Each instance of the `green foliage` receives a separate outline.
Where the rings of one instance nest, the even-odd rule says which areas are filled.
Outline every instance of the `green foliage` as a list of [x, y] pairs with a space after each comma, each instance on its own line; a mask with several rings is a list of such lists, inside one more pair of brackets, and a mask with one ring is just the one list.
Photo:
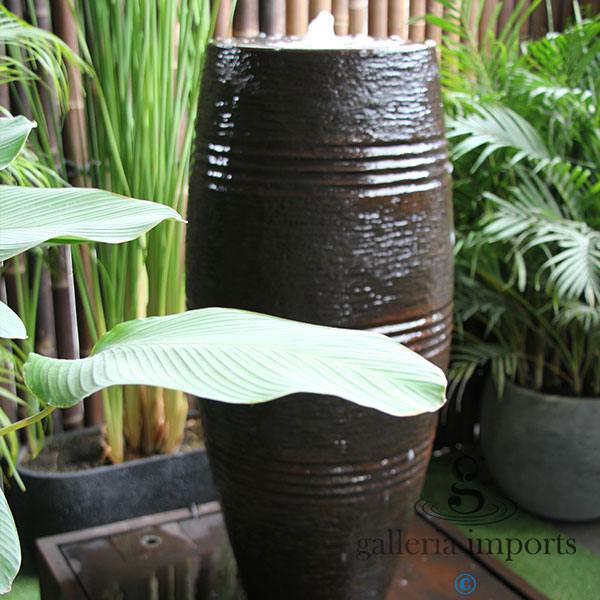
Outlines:
[[451, 7], [444, 26], [448, 34], [459, 31], [466, 45], [445, 36], [442, 63], [450, 151], [455, 171], [454, 187], [456, 244], [456, 337], [450, 374], [465, 381], [478, 365], [489, 364], [501, 385], [504, 375], [537, 389], [572, 395], [600, 395], [600, 112], [597, 107], [600, 89], [600, 16], [586, 22], [580, 18], [564, 33], [552, 33], [540, 40], [519, 43], [519, 25], [537, 4], [521, 2], [505, 29], [496, 36], [490, 29], [479, 46], [474, 27], [471, 23], [471, 0], [458, 11]]
[[[66, 236], [70, 240], [100, 239], [115, 243], [133, 239], [166, 218], [183, 220], [173, 209], [152, 203], [119, 197], [106, 191], [87, 189], [56, 189], [0, 186], [0, 263], [40, 243]], [[10, 590], [11, 584], [18, 571], [21, 558], [17, 532], [4, 495], [0, 491], [0, 542], [2, 549], [0, 556], [0, 595]], [[2, 168], [8, 167], [21, 149], [35, 124], [22, 117], [1, 119], [0, 124], [0, 148], [2, 152]], [[0, 409], [0, 451], [13, 471], [13, 452], [2, 437], [8, 434], [11, 446], [16, 448], [15, 428], [38, 422], [53, 409], [49, 408], [18, 424], [10, 424], [5, 414]], [[0, 302], [0, 337], [26, 337], [26, 329], [20, 318], [5, 305]], [[21, 362], [9, 354], [5, 346], [0, 353], [0, 384], [7, 381], [6, 374], [19, 377], [15, 370]], [[20, 402], [10, 391], [0, 388], [3, 397]], [[19, 352], [15, 345], [12, 351]]]
[[0, 169], [4, 169], [11, 164], [22, 150], [28, 136], [34, 126], [36, 124], [21, 116], [20, 117], [0, 119]]
[[0, 491], [0, 547], [2, 550], [0, 553], [0, 594], [4, 594], [10, 591], [12, 583], [20, 568], [21, 560], [21, 555], [18, 535], [10, 509], [2, 491]]
[[[205, 48], [214, 26], [216, 4], [206, 0], [184, 0], [180, 2], [157, 0], [98, 2], [76, 0], [74, 4], [82, 56], [93, 67], [86, 81], [87, 153], [93, 160], [87, 175], [91, 185], [166, 205], [186, 216], [187, 184]], [[79, 290], [87, 307], [88, 327], [96, 339], [118, 323], [138, 317], [173, 314], [185, 309], [183, 258], [183, 229], [172, 223], [164, 223], [136, 242], [117, 247], [96, 246], [91, 264], [93, 280], [99, 285], [92, 290], [86, 280], [82, 261], [75, 250], [75, 273]], [[104, 411], [113, 460], [122, 461], [123, 433], [132, 448], [150, 453], [175, 451], [182, 439], [187, 411], [187, 401], [182, 394], [154, 392], [143, 401], [140, 390], [114, 388], [103, 393]]]
[[117, 244], [135, 239], [153, 227], [167, 219], [183, 222], [183, 220], [176, 211], [167, 206], [145, 201], [126, 198], [102, 190], [75, 188], [26, 188], [14, 186], [0, 186], [0, 210], [2, 214], [2, 239], [0, 251], [0, 262], [45, 242], [68, 243], [87, 240], [100, 241], [111, 244]]
[[[8, 90], [13, 111], [28, 116], [30, 125], [36, 124], [29, 136], [28, 145], [7, 167], [0, 171], [0, 184], [41, 187], [61, 187], [67, 185], [64, 178], [66, 170], [62, 142], [62, 124], [69, 97], [68, 69], [86, 68], [64, 42], [57, 37], [19, 19], [0, 6], [0, 41], [4, 50], [0, 55], [0, 84]], [[18, 345], [12, 344], [12, 358], [16, 359], [16, 352], [26, 353], [35, 347], [39, 291], [42, 274], [49, 257], [45, 251], [37, 249], [24, 256], [7, 260], [1, 270], [11, 277], [15, 294], [11, 314], [5, 306], [0, 309], [3, 313], [3, 335], [22, 339]], [[43, 442], [43, 428], [39, 425], [26, 431], [29, 448], [35, 454]], [[24, 389], [20, 389], [28, 414], [35, 414], [39, 409], [38, 400]], [[14, 372], [3, 372], [0, 379], [11, 387], [18, 372], [10, 364], [5, 368]], [[9, 463], [16, 455], [16, 443], [11, 449], [12, 454], [3, 453]], [[8, 107], [0, 107], [0, 114], [9, 116]]]
[[366, 331], [338, 329], [301, 323], [234, 309], [208, 308], [169, 316], [140, 319], [118, 325], [100, 339], [90, 357], [74, 361], [63, 361], [32, 354], [24, 366], [25, 381], [34, 392], [49, 404], [64, 407], [73, 405], [91, 393], [108, 386], [120, 384], [142, 384], [180, 389], [194, 395], [224, 402], [249, 404], [271, 400], [297, 392], [308, 392], [341, 396], [350, 401], [397, 416], [406, 416], [438, 410], [444, 402], [445, 378], [442, 371], [417, 354], [382, 335]]

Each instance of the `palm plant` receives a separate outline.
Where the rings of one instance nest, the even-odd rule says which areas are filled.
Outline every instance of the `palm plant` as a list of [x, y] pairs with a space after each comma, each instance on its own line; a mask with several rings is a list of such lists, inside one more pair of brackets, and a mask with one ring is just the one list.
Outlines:
[[600, 396], [600, 115], [597, 107], [600, 90], [600, 17], [584, 21], [575, 3], [576, 22], [563, 33], [549, 33], [545, 38], [520, 44], [518, 34], [521, 20], [516, 16], [497, 37], [490, 28], [481, 47], [477, 46], [470, 22], [469, 1], [458, 12], [449, 5], [450, 17], [442, 22], [447, 31], [458, 32], [467, 40], [466, 46], [447, 37], [442, 58], [447, 110], [447, 127], [455, 173], [456, 251], [456, 340], [450, 374], [462, 386], [480, 365], [489, 363], [501, 389], [505, 376], [533, 389], [578, 396]]

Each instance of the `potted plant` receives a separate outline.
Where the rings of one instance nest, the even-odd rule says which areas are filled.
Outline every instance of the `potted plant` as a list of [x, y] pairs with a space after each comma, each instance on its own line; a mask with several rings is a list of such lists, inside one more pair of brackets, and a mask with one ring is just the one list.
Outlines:
[[597, 101], [600, 91], [600, 19], [583, 20], [575, 2], [576, 22], [568, 29], [519, 46], [517, 17], [496, 37], [489, 29], [480, 47], [470, 28], [468, 6], [448, 24], [472, 42], [464, 46], [447, 39], [445, 76], [448, 133], [455, 170], [455, 202], [457, 239], [456, 336], [450, 374], [462, 385], [481, 365], [488, 365], [494, 381], [482, 399], [481, 441], [489, 468], [504, 492], [525, 508], [543, 516], [560, 519], [590, 519], [599, 517], [600, 407], [600, 119]]
[[[31, 541], [36, 537], [92, 526], [214, 499], [215, 494], [201, 437], [193, 435], [194, 446], [187, 445], [185, 452], [159, 453], [160, 447], [150, 447], [147, 461], [137, 443], [129, 446], [127, 466], [109, 464], [119, 460], [114, 448], [123, 450], [124, 428], [139, 440], [155, 421], [148, 419], [146, 426], [122, 420], [122, 408], [116, 398], [106, 404], [107, 423], [105, 427], [79, 430], [56, 436], [44, 447], [44, 430], [39, 424], [26, 429], [26, 441], [20, 449], [16, 435], [9, 436], [5, 454], [11, 464], [16, 461], [18, 484], [9, 487], [7, 494], [21, 528], [21, 539]], [[29, 138], [28, 147], [0, 173], [0, 180], [5, 183], [41, 187], [68, 186], [64, 179], [68, 171], [60, 128], [77, 76], [81, 70], [93, 79], [98, 77], [94, 68], [76, 56], [58, 37], [21, 21], [2, 8], [0, 12], [0, 39], [5, 40], [7, 53], [0, 65], [0, 82], [7, 86], [19, 84], [28, 108], [38, 121]], [[57, 345], [44, 340], [45, 314], [50, 320], [75, 307], [52, 304], [44, 294], [43, 271], [47, 274], [48, 293], [52, 299], [49, 271], [55, 272], [56, 247], [45, 247], [6, 261], [4, 274], [11, 272], [13, 287], [21, 291], [11, 299], [15, 310], [26, 325], [27, 335], [12, 351], [12, 360], [22, 363], [27, 353], [35, 349], [50, 354]], [[100, 292], [87, 280], [80, 279], [81, 318], [95, 306], [97, 316], [111, 302], [116, 302], [113, 294]], [[77, 245], [72, 248], [76, 272], [85, 256], [103, 273], [106, 290], [111, 290], [110, 273], [122, 260], [116, 255], [112, 264], [95, 262], [88, 245]], [[0, 376], [0, 395], [12, 400], [17, 392], [21, 401], [30, 405], [30, 415], [38, 411], [37, 400], [22, 388], [14, 390], [14, 374], [3, 372]], [[115, 490], [126, 484], [139, 493], [126, 503], [114, 501]], [[173, 436], [180, 438], [187, 420], [178, 418], [171, 421]], [[56, 99], [57, 115], [47, 111], [47, 96]], [[115, 245], [99, 244], [96, 251], [108, 256]], [[155, 423], [154, 432], [166, 430], [169, 411], [163, 421]], [[141, 399], [129, 412], [144, 415]], [[152, 490], [168, 486], [172, 493], [158, 496]], [[60, 316], [60, 321], [76, 322], [76, 314]], [[183, 400], [187, 411], [187, 400], [182, 395], [175, 413], [180, 414]], [[2, 425], [8, 424], [9, 417], [1, 412]], [[57, 140], [54, 152], [50, 152], [53, 140]], [[26, 494], [20, 490], [24, 483], [28, 489]], [[156, 203], [165, 215], [163, 203]], [[39, 71], [32, 70], [32, 64], [38, 65]], [[22, 274], [15, 265], [24, 267]], [[166, 444], [173, 452], [176, 446]], [[133, 244], [144, 244], [138, 239]]]
[[[173, 209], [149, 202], [123, 198], [101, 190], [69, 188], [36, 188], [2, 185], [0, 189], [0, 264], [12, 257], [52, 239], [64, 242], [95, 240], [110, 243], [120, 243], [134, 238], [164, 219], [183, 220]], [[7, 168], [16, 158], [35, 124], [23, 117], [0, 118], [0, 169]], [[1, 525], [7, 538], [6, 553], [3, 557], [0, 589], [5, 592], [18, 566], [13, 525], [6, 501], [3, 494], [0, 500], [2, 506]], [[0, 302], [0, 339], [23, 339], [27, 337], [26, 326], [6, 304]], [[2, 412], [2, 436], [9, 436], [9, 445], [15, 446], [14, 430], [37, 423], [52, 412], [52, 408], [39, 403], [39, 398], [35, 398], [31, 408], [38, 413], [16, 423], [11, 423]], [[19, 348], [13, 344], [14, 355], [9, 351], [10, 345], [1, 344], [0, 348], [2, 361], [2, 380], [6, 373], [13, 374], [19, 381], [18, 372], [22, 362], [19, 358]], [[3, 437], [0, 449], [16, 479], [22, 485], [14, 466], [13, 456]], [[8, 390], [2, 390], [2, 395], [18, 402], [23, 402]]]
[[[2, 7], [1, 18], [7, 34], [3, 36], [13, 69], [6, 84], [13, 87], [13, 102], [22, 90], [26, 99], [20, 111], [39, 123], [30, 142], [38, 164], [57, 186], [69, 176], [71, 184], [90, 186], [167, 205], [185, 215], [189, 159], [198, 100], [203, 52], [212, 30], [215, 6], [193, 0], [178, 3], [139, 3], [126, 6], [124, 2], [106, 3], [73, 2], [72, 13], [68, 6], [57, 12], [54, 25], [79, 45], [79, 56], [57, 37], [26, 24]], [[164, 223], [153, 231], [118, 247], [103, 244], [73, 247], [73, 269], [79, 306], [79, 329], [89, 348], [113, 325], [134, 317], [164, 315], [185, 309], [183, 281], [183, 228]], [[98, 401], [104, 422], [103, 443], [108, 462], [117, 464], [134, 457], [177, 452], [182, 441], [188, 414], [188, 399], [180, 392], [115, 387], [99, 393], [88, 405]], [[36, 320], [25, 305], [17, 310], [27, 324]], [[71, 142], [63, 142], [63, 122], [68, 123]], [[31, 432], [30, 452], [35, 455], [38, 441]], [[76, 98], [66, 115], [68, 97]], [[37, 36], [39, 43], [30, 43]]]

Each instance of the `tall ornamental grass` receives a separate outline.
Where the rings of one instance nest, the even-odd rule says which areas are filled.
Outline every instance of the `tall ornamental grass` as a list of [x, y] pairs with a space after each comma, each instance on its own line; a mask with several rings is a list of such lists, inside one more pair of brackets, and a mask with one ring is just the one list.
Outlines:
[[[207, 0], [153, 0], [97, 2], [75, 0], [74, 7], [78, 24], [81, 56], [92, 65], [94, 75], [86, 80], [86, 108], [89, 167], [86, 172], [90, 185], [118, 193], [168, 205], [185, 216], [189, 168], [205, 47], [213, 29], [216, 10]], [[74, 251], [74, 266], [88, 324], [95, 340], [119, 322], [146, 316], [160, 316], [182, 311], [185, 307], [183, 251], [184, 245], [182, 228], [164, 223], [140, 239], [118, 247], [96, 244], [90, 255], [91, 272], [87, 272], [82, 252]], [[182, 393], [155, 388], [115, 388], [102, 391], [103, 403], [109, 443], [113, 461], [123, 460], [123, 432], [132, 450], [146, 453], [175, 451], [182, 440], [188, 409], [188, 402]]]

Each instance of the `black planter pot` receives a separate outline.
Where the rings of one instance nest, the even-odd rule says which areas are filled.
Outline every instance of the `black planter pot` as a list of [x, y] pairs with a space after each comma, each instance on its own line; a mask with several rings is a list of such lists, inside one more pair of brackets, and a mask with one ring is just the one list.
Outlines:
[[[38, 537], [91, 527], [159, 512], [186, 507], [193, 503], [202, 503], [215, 499], [215, 492], [204, 448], [168, 455], [157, 455], [116, 465], [101, 466], [73, 472], [40, 472], [19, 464], [18, 469], [27, 491], [22, 493], [14, 482], [7, 496], [14, 514], [22, 543], [29, 545]], [[98, 433], [96, 428], [55, 435], [54, 440], [79, 438]]]
[[506, 495], [522, 507], [543, 517], [560, 520], [591, 520], [600, 517], [600, 398], [575, 398], [539, 393], [506, 381], [503, 397], [499, 398], [490, 379], [484, 392], [481, 415], [481, 440], [487, 464], [493, 476]]

